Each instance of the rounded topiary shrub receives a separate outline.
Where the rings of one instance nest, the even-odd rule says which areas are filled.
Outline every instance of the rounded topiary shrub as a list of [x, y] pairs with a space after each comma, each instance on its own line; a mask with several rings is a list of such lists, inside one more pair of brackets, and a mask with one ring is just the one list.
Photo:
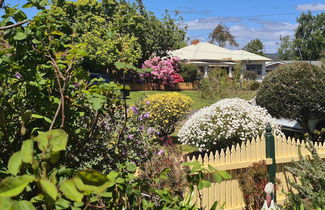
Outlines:
[[174, 132], [176, 123], [189, 112], [190, 107], [192, 106], [193, 102], [190, 97], [176, 92], [172, 92], [170, 93], [156, 94], [147, 96], [143, 101], [145, 111], [149, 113], [149, 124], [154, 127], [160, 132], [160, 136], [164, 137]]
[[297, 120], [306, 131], [309, 131], [308, 122], [311, 118], [320, 118], [325, 117], [325, 70], [311, 64], [302, 62], [294, 63], [283, 65], [270, 73], [265, 77], [257, 94], [256, 99], [257, 104], [263, 107], [265, 107], [272, 116], [278, 118], [287, 118], [293, 120]]
[[184, 144], [192, 145], [197, 147], [201, 150], [212, 150], [224, 148], [245, 141], [262, 134], [263, 133], [267, 123], [270, 123], [276, 133], [281, 132], [275, 121], [267, 112], [266, 110], [258, 106], [251, 105], [247, 101], [237, 98], [233, 98], [231, 99], [223, 99], [208, 107], [204, 108], [193, 114], [180, 130], [178, 135], [180, 141]]

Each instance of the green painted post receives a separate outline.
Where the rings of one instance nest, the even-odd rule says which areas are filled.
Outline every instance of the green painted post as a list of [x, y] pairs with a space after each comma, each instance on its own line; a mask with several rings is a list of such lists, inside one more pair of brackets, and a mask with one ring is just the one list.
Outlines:
[[[266, 127], [265, 139], [266, 141], [266, 157], [272, 159], [272, 164], [268, 166], [268, 167], [269, 182], [272, 182], [274, 185], [275, 186], [276, 172], [276, 168], [275, 149], [275, 144], [274, 137], [272, 134], [272, 129], [269, 123]], [[276, 192], [274, 192], [274, 200], [276, 203]]]

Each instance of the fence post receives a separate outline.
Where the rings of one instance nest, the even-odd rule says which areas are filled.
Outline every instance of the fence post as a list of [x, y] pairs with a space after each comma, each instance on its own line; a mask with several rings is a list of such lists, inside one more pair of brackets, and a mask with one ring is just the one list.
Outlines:
[[[275, 186], [276, 172], [276, 168], [275, 149], [275, 142], [274, 137], [272, 134], [272, 128], [269, 123], [266, 127], [265, 139], [266, 141], [266, 158], [271, 158], [272, 160], [272, 164], [268, 166], [269, 183], [270, 182], [272, 182], [274, 185]], [[274, 200], [276, 203], [276, 191], [274, 191]]]

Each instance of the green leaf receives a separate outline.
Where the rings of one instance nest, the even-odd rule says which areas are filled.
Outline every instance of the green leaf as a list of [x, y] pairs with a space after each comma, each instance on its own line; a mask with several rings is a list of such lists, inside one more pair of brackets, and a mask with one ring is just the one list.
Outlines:
[[231, 177], [231, 176], [228, 172], [224, 171], [218, 171], [219, 174], [225, 179], [230, 179]]
[[119, 70], [124, 69], [126, 68], [126, 64], [122, 62], [119, 62], [119, 61], [115, 63], [115, 67]]
[[74, 183], [74, 181], [70, 180], [66, 180], [60, 185], [60, 189], [61, 191], [64, 195], [67, 198], [74, 201], [82, 201], [84, 195], [78, 191]]
[[108, 180], [105, 175], [95, 170], [81, 170], [83, 171], [78, 171], [77, 174], [80, 177], [84, 184], [91, 185], [99, 186], [105, 184]]
[[0, 187], [0, 197], [13, 197], [19, 195], [25, 188], [28, 184], [34, 181], [35, 177], [36, 176], [30, 175], [22, 175], [24, 176], [10, 177], [6, 178], [1, 182]]
[[56, 209], [65, 209], [69, 208], [70, 204], [70, 203], [69, 201], [62, 198], [59, 198], [55, 203]]
[[33, 159], [33, 142], [30, 138], [29, 140], [25, 140], [22, 145], [21, 152], [22, 161], [25, 163], [32, 163]]
[[13, 175], [17, 175], [19, 172], [22, 165], [22, 152], [20, 151], [15, 153], [10, 157], [10, 158], [8, 162], [8, 171]]
[[199, 182], [202, 182], [204, 188], [205, 186], [206, 188], [211, 186], [211, 182], [206, 180], [202, 180]]
[[13, 206], [13, 209], [16, 210], [36, 210], [36, 209], [30, 201], [23, 200], [21, 201], [16, 201]]
[[12, 207], [14, 203], [15, 202], [8, 197], [0, 197], [0, 209], [3, 210], [10, 210], [14, 209]]
[[35, 142], [36, 140], [38, 142], [38, 146], [41, 151], [47, 151], [47, 150], [50, 146], [51, 151], [54, 152], [58, 152], [66, 149], [67, 142], [68, 138], [67, 134], [61, 129], [56, 129], [52, 130], [42, 133], [35, 138]]
[[74, 202], [74, 206], [77, 207], [81, 207], [85, 204], [82, 202]]
[[116, 180], [116, 184], [117, 183], [121, 184], [125, 182], [125, 179], [124, 179], [120, 177], [119, 176]]
[[107, 177], [109, 180], [114, 182], [115, 181], [119, 174], [118, 172], [112, 171], [107, 175]]
[[54, 200], [56, 200], [57, 196], [58, 196], [58, 192], [56, 187], [55, 184], [46, 179], [41, 179], [40, 181], [40, 185], [43, 191], [44, 192], [50, 197]]
[[221, 183], [222, 182], [222, 178], [220, 174], [219, 173], [215, 173], [213, 174], [215, 179], [215, 180], [217, 183]]
[[136, 165], [133, 163], [127, 163], [127, 170], [131, 172], [134, 172], [136, 169]]
[[25, 33], [21, 32], [17, 32], [17, 34], [13, 37], [14, 39], [19, 41], [22, 40], [26, 39], [26, 37], [27, 37]]

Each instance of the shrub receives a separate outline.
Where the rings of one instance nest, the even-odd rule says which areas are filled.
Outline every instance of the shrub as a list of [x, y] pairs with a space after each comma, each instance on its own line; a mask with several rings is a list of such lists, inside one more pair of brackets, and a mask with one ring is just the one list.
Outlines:
[[149, 125], [156, 128], [160, 132], [160, 136], [164, 137], [174, 132], [176, 123], [183, 117], [187, 114], [189, 110], [193, 103], [190, 97], [184, 95], [176, 92], [170, 92], [172, 93], [157, 94], [151, 95], [145, 98], [142, 102], [144, 108], [149, 114]]
[[[141, 169], [139, 175], [140, 179], [147, 182], [151, 188], [158, 189], [168, 189], [171, 194], [175, 196], [182, 196], [188, 184], [186, 178], [186, 168], [181, 165], [185, 159], [180, 148], [175, 145], [171, 144], [172, 145], [166, 145], [157, 152], [157, 154], [152, 157], [151, 160], [144, 162], [140, 167]], [[166, 179], [162, 179], [157, 182], [156, 179], [160, 177], [164, 172], [166, 175]]]
[[290, 173], [296, 178], [300, 179], [300, 183], [290, 180], [287, 181], [289, 184], [296, 192], [291, 191], [289, 194], [289, 206], [294, 207], [294, 206], [299, 207], [301, 203], [309, 207], [305, 209], [325, 209], [325, 161], [320, 158], [315, 148], [310, 141], [308, 145], [307, 143], [307, 148], [311, 154], [311, 156], [303, 157], [299, 148], [299, 161], [293, 163], [292, 167], [287, 166], [286, 170]]
[[244, 80], [242, 85], [243, 89], [248, 90], [255, 91], [259, 89], [261, 83], [257, 81], [253, 80]]
[[194, 65], [195, 64], [180, 63], [180, 71], [179, 71], [181, 75], [185, 82], [193, 82], [197, 80], [198, 70], [198, 66]]
[[177, 73], [179, 67], [178, 66], [179, 58], [177, 57], [167, 58], [163, 59], [159, 57], [153, 57], [152, 59], [146, 60], [142, 66], [142, 68], [150, 68], [153, 70], [149, 73], [145, 73], [141, 74], [141, 77], [146, 80], [144, 81], [154, 82], [158, 82], [168, 86], [173, 86], [179, 82], [183, 82], [184, 81], [180, 74]]
[[257, 77], [257, 73], [253, 71], [243, 71], [243, 75], [244, 79], [251, 80], [255, 80]]
[[193, 114], [180, 130], [178, 135], [181, 143], [196, 146], [201, 150], [205, 149], [207, 150], [224, 148], [231, 145], [242, 142], [262, 134], [267, 123], [270, 123], [275, 132], [279, 133], [280, 131], [274, 119], [268, 114], [266, 110], [258, 106], [253, 106], [246, 101], [238, 98], [234, 98], [230, 99], [223, 99], [208, 107], [204, 108]]
[[257, 94], [256, 99], [257, 104], [266, 108], [271, 115], [277, 118], [287, 118], [293, 120], [297, 120], [302, 127], [307, 131], [310, 132], [308, 125], [309, 120], [313, 118], [321, 118], [325, 116], [325, 96], [324, 92], [325, 88], [325, 70], [311, 64], [300, 62], [283, 65], [270, 73], [265, 77]]
[[265, 186], [268, 182], [268, 170], [267, 165], [265, 161], [261, 161], [257, 163], [253, 163], [252, 166], [248, 167], [247, 170], [243, 171], [240, 173], [238, 178], [239, 180], [239, 184], [240, 188], [243, 193], [246, 209], [260, 210], [262, 208], [264, 201], [264, 188]]

